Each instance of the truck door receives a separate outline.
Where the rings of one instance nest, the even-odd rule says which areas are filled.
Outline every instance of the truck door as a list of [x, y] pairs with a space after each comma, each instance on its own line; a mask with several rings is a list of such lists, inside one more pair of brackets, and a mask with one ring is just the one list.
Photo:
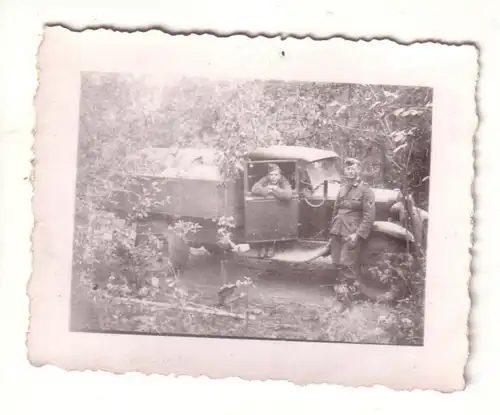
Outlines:
[[[299, 213], [298, 174], [296, 161], [284, 160], [269, 160], [267, 161], [251, 161], [245, 163], [245, 177], [244, 181], [245, 203], [245, 218], [244, 222], [245, 238], [246, 242], [250, 243], [255, 242], [289, 241], [298, 239]], [[262, 177], [267, 176], [270, 162], [276, 164], [280, 167], [283, 176], [289, 181], [292, 188], [292, 197], [288, 200], [281, 200], [272, 195], [268, 196], [259, 196], [252, 194], [252, 188]]]

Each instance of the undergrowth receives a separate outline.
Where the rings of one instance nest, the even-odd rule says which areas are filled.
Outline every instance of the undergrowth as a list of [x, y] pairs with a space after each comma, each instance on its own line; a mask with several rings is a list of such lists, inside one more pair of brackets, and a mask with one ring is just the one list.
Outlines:
[[[394, 257], [387, 257], [369, 271], [386, 279], [403, 277], [408, 292], [404, 298], [389, 305], [362, 299], [351, 285], [341, 285], [326, 294], [327, 301], [322, 304], [291, 299], [285, 300], [264, 295], [267, 288], [255, 272], [245, 269], [238, 270], [238, 275], [228, 275], [229, 283], [214, 283], [208, 286], [191, 285], [189, 274], [180, 274], [171, 267], [162, 250], [162, 241], [152, 235], [149, 242], [136, 247], [133, 243], [134, 231], [123, 221], [108, 213], [100, 213], [89, 217], [89, 221], [77, 223], [75, 245], [72, 328], [79, 330], [242, 337], [387, 344], [421, 345], [423, 340], [424, 267], [413, 273], [404, 258], [398, 263]], [[220, 269], [213, 260], [210, 267], [191, 265], [189, 273], [205, 273], [216, 281], [220, 276]], [[337, 299], [350, 302], [348, 309], [340, 312]]]

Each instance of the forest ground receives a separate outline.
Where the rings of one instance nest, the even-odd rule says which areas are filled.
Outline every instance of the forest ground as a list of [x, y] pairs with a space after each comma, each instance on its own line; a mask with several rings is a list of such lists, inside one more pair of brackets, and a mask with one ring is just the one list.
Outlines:
[[[101, 270], [101, 275], [97, 279], [82, 267], [76, 271], [72, 305], [72, 330], [79, 330], [235, 337], [386, 344], [422, 345], [423, 317], [414, 302], [409, 299], [390, 305], [363, 300], [353, 300], [345, 311], [341, 310], [329, 268], [322, 265], [307, 268], [276, 264], [269, 261], [251, 263], [209, 254], [203, 248], [192, 251], [189, 267], [172, 280], [164, 266], [157, 266], [149, 271], [146, 286], [136, 291], [124, 282], [112, 271]], [[241, 298], [235, 296], [234, 301], [223, 307], [219, 306], [217, 293], [224, 284], [233, 283], [246, 277], [253, 281], [253, 285], [237, 289], [245, 295]]]
[[[405, 283], [411, 288], [409, 296], [396, 304], [386, 305], [350, 298], [348, 310], [341, 314], [335, 299], [338, 294], [321, 282], [326, 272], [320, 269], [296, 270], [264, 264], [260, 268], [228, 260], [225, 278], [221, 270], [221, 259], [208, 255], [194, 255], [188, 268], [174, 280], [164, 268], [149, 271], [151, 283], [140, 288], [131, 286], [130, 279], [142, 273], [142, 268], [125, 278], [112, 263], [112, 248], [107, 242], [114, 229], [106, 225], [100, 226], [101, 214], [95, 210], [107, 199], [114, 188], [113, 177], [128, 171], [125, 161], [140, 150], [153, 147], [212, 148], [225, 154], [218, 164], [221, 170], [230, 174], [245, 153], [259, 147], [273, 145], [295, 145], [334, 150], [341, 158], [354, 157], [362, 160], [363, 179], [373, 187], [400, 189], [406, 194], [412, 194], [418, 207], [427, 209], [430, 180], [430, 159], [433, 98], [432, 89], [400, 86], [272, 81], [214, 81], [206, 79], [183, 79], [177, 82], [123, 74], [90, 73], [82, 77], [81, 90], [76, 213], [72, 327], [76, 329], [225, 336], [236, 336], [417, 345], [423, 343], [425, 276], [425, 260], [418, 272], [402, 273]], [[217, 293], [224, 283], [246, 277], [254, 281], [254, 287], [242, 287], [246, 297], [237, 299], [226, 309], [216, 308]], [[139, 210], [147, 211], [155, 193], [140, 194]], [[375, 268], [383, 274], [387, 264], [381, 263]], [[245, 313], [253, 318], [240, 318]]]

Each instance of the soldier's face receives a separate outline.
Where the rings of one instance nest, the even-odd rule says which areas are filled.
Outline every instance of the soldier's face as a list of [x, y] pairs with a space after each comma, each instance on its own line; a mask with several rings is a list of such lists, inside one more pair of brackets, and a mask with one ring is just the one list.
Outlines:
[[358, 177], [360, 172], [359, 166], [355, 164], [351, 164], [353, 165], [347, 165], [344, 170], [344, 174], [346, 178], [350, 179], [354, 179]]
[[277, 171], [273, 171], [269, 173], [269, 178], [270, 182], [274, 185], [278, 183], [280, 177], [280, 173]]

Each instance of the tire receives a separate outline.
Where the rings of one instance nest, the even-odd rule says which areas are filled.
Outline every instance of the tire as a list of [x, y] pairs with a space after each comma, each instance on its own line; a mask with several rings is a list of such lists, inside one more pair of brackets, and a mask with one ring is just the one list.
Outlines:
[[405, 242], [386, 234], [379, 232], [373, 232], [366, 241], [363, 241], [363, 245], [361, 251], [361, 263], [365, 265], [375, 265], [381, 258], [385, 254], [389, 253], [398, 254], [402, 254], [407, 252]]
[[361, 254], [361, 267], [362, 271], [359, 279], [360, 291], [366, 297], [376, 301], [393, 301], [401, 298], [406, 295], [408, 288], [404, 280], [399, 277], [390, 280], [390, 282], [382, 282], [369, 271], [369, 268], [375, 266], [383, 266], [384, 256], [388, 254], [393, 255], [402, 255], [408, 252], [405, 242], [384, 233], [374, 232], [364, 243]]

